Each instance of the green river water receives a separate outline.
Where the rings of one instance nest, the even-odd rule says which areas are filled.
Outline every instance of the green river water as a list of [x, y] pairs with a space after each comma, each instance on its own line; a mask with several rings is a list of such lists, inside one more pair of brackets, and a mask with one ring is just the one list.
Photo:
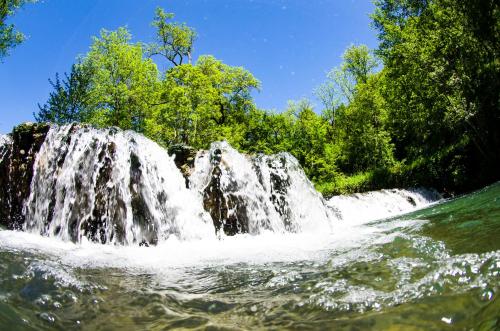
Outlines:
[[173, 241], [156, 247], [114, 247], [89, 244], [72, 244], [31, 234], [0, 230], [0, 330], [143, 330], [190, 329], [231, 330], [237, 329], [406, 330], [500, 330], [500, 301], [498, 294], [500, 283], [500, 184], [496, 184], [475, 193], [433, 205], [428, 208], [395, 218], [356, 225], [342, 224], [330, 234], [306, 235], [286, 235], [238, 236], [221, 240], [186, 243]]

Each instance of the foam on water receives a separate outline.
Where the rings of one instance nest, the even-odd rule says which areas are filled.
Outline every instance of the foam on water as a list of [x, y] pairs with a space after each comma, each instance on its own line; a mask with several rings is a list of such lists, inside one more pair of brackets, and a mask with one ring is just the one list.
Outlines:
[[328, 205], [338, 210], [343, 221], [351, 223], [365, 223], [371, 221], [395, 216], [399, 215], [423, 208], [434, 202], [441, 200], [442, 198], [440, 194], [433, 190], [420, 188], [416, 189], [395, 189], [375, 191], [346, 195], [334, 196], [328, 201]]
[[[331, 252], [347, 252], [372, 245], [390, 242], [402, 229], [410, 227], [417, 228], [426, 221], [401, 221], [395, 220], [387, 223], [364, 225], [356, 224], [348, 225], [340, 223], [332, 228], [332, 232], [300, 233], [275, 233], [268, 231], [262, 233], [258, 236], [247, 234], [186, 240], [179, 240], [176, 236], [150, 247], [103, 245], [85, 240], [79, 243], [73, 243], [69, 241], [62, 241], [55, 237], [46, 237], [33, 233], [17, 231], [0, 231], [0, 248], [36, 252], [55, 256], [61, 263], [71, 265], [75, 267], [137, 269], [154, 273], [163, 273], [178, 268], [198, 266], [230, 265], [239, 263], [262, 264], [277, 262], [289, 262], [305, 260], [316, 261], [324, 261]], [[393, 229], [398, 229], [395, 233], [387, 234]]]

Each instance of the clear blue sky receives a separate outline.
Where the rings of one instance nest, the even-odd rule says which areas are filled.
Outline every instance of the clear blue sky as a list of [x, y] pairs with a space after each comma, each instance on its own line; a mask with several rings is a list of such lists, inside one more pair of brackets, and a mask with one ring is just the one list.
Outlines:
[[37, 103], [44, 103], [51, 89], [47, 78], [53, 78], [56, 72], [67, 72], [77, 56], [86, 53], [90, 44], [91, 36], [98, 35], [100, 28], [111, 30], [127, 25], [135, 41], [149, 42], [153, 39], [154, 31], [150, 24], [156, 7], [161, 6], [169, 12], [174, 12], [177, 20], [195, 28], [199, 35], [195, 45], [195, 58], [201, 54], [211, 54], [230, 65], [243, 66], [252, 72], [262, 83], [262, 90], [254, 96], [259, 107], [281, 111], [290, 99], [296, 100], [306, 96], [312, 98], [312, 90], [323, 81], [327, 71], [338, 65], [344, 49], [352, 43], [363, 43], [373, 48], [377, 46], [376, 33], [370, 27], [369, 15], [374, 7], [370, 0], [94, 0], [42, 0], [35, 4], [24, 6], [10, 21], [28, 36], [27, 40], [12, 51], [10, 56], [0, 63], [0, 133], [10, 132], [13, 126], [24, 121], [33, 120], [32, 113], [38, 110]]

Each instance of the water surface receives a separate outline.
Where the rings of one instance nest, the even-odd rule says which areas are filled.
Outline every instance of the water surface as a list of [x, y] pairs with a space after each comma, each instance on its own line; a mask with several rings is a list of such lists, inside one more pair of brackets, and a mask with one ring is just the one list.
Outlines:
[[431, 206], [426, 209], [390, 219], [368, 222], [339, 221], [330, 233], [241, 235], [227, 238], [192, 241], [169, 240], [155, 247], [126, 247], [86, 243], [74, 244], [27, 233], [0, 230], [0, 325], [6, 330], [74, 329], [79, 330], [115, 330], [138, 329], [161, 330], [170, 328], [203, 329], [285, 329], [390, 330], [494, 330], [500, 328], [500, 302], [498, 298], [500, 277], [500, 183], [473, 194]]

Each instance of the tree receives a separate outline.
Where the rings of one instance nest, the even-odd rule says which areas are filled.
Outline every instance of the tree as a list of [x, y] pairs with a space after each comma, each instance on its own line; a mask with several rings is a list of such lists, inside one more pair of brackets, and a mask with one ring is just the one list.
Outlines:
[[395, 46], [402, 41], [402, 32], [406, 26], [406, 24], [414, 18], [420, 16], [429, 5], [432, 0], [374, 0], [375, 11], [371, 16], [373, 20], [373, 25], [379, 32], [378, 36], [380, 43], [377, 53], [384, 57], [388, 55], [387, 52], [391, 50]]
[[165, 145], [177, 144], [182, 143], [198, 147], [213, 140], [213, 133], [210, 129], [213, 125], [213, 121], [210, 117], [215, 103], [214, 99], [216, 94], [212, 86], [208, 77], [202, 73], [199, 67], [188, 64], [183, 64], [169, 70], [161, 84], [161, 100], [157, 106], [153, 108], [151, 116], [146, 122], [146, 134], [156, 140], [161, 142]]
[[152, 24], [157, 29], [156, 34], [156, 42], [151, 44], [149, 47], [149, 56], [158, 55], [162, 56], [175, 66], [182, 65], [186, 57], [190, 65], [192, 59], [193, 45], [194, 41], [196, 38], [196, 32], [192, 28], [185, 25], [174, 22], [168, 22], [175, 17], [173, 13], [167, 13], [161, 8], [157, 8], [155, 18]]
[[369, 77], [366, 83], [359, 83], [357, 86], [357, 91], [351, 103], [340, 113], [337, 123], [337, 136], [340, 142], [340, 150], [338, 162], [339, 167], [344, 173], [353, 174], [360, 172], [391, 167], [395, 162], [393, 152], [394, 146], [391, 141], [391, 137], [387, 127], [387, 113], [385, 101], [380, 92], [383, 85], [384, 76], [382, 72]]
[[242, 67], [229, 66], [223, 63], [212, 56], [203, 56], [198, 59], [197, 64], [203, 74], [209, 77], [211, 84], [216, 89], [216, 100], [218, 111], [214, 115], [213, 119], [220, 125], [226, 124], [233, 120], [240, 118], [250, 110], [254, 106], [251, 94], [252, 90], [260, 88], [260, 82], [248, 71]]
[[39, 113], [35, 115], [37, 120], [64, 123], [75, 121], [81, 121], [91, 123], [98, 126], [117, 126], [124, 129], [132, 129], [139, 132], [143, 132], [145, 121], [154, 104], [158, 102], [159, 92], [159, 74], [156, 66], [152, 60], [144, 58], [142, 44], [130, 44], [131, 36], [125, 28], [120, 28], [116, 31], [111, 31], [102, 30], [100, 37], [94, 37], [90, 50], [84, 57], [80, 58], [72, 68], [71, 74], [61, 81], [57, 74], [55, 82], [50, 82], [54, 89], [45, 105], [40, 107]]
[[100, 38], [94, 37], [89, 53], [81, 61], [81, 66], [91, 73], [89, 93], [91, 106], [94, 110], [89, 121], [102, 126], [116, 126], [126, 129], [131, 129], [142, 132], [144, 128], [144, 121], [151, 106], [157, 99], [159, 73], [155, 64], [152, 60], [144, 58], [142, 44], [130, 44], [131, 36], [125, 28], [120, 28], [116, 31], [111, 31], [102, 30]]
[[17, 9], [28, 3], [36, 2], [36, 0], [2, 0], [0, 3], [0, 60], [8, 55], [9, 50], [20, 44], [25, 38], [24, 34], [16, 30], [13, 24], [6, 24], [7, 17], [13, 15]]
[[496, 152], [500, 146], [500, 91], [498, 77], [500, 73], [500, 33], [500, 5], [497, 1], [479, 0], [456, 1], [446, 0], [422, 1], [398, 1], [385, 0], [377, 2], [377, 9], [374, 16], [374, 24], [378, 28], [381, 41], [379, 52], [384, 60], [386, 80], [386, 86], [383, 94], [389, 110], [390, 127], [396, 146], [396, 154], [399, 159], [405, 159], [419, 167], [419, 172], [425, 172], [431, 183], [453, 188], [476, 187], [498, 178], [497, 170], [500, 166], [500, 158]]
[[354, 85], [362, 84], [366, 84], [369, 76], [378, 65], [377, 59], [372, 55], [369, 49], [366, 45], [350, 45], [344, 53], [342, 57], [343, 63], [341, 68], [350, 81], [353, 81]]
[[243, 126], [247, 115], [254, 107], [251, 91], [259, 86], [258, 80], [246, 70], [240, 67], [229, 66], [211, 56], [201, 56], [195, 65], [184, 64], [171, 68], [166, 74], [162, 86], [161, 102], [154, 111], [154, 115], [148, 122], [148, 134], [162, 140], [165, 144], [180, 143], [190, 144], [196, 147], [204, 147], [213, 140], [226, 139], [238, 147], [243, 139], [244, 130], [237, 130], [236, 126]]
[[327, 80], [315, 90], [315, 94], [322, 103], [324, 107], [324, 113], [329, 119], [332, 126], [334, 124], [337, 111], [342, 104], [346, 105], [351, 102], [356, 91], [356, 85], [367, 82], [369, 76], [378, 65], [376, 58], [371, 53], [366, 45], [350, 45], [342, 55], [342, 62], [340, 66], [331, 70], [327, 75]]
[[61, 81], [57, 73], [55, 81], [49, 80], [53, 90], [50, 94], [47, 102], [42, 106], [38, 105], [39, 109], [38, 113], [33, 115], [38, 122], [51, 122], [59, 124], [65, 124], [73, 122], [87, 122], [91, 116], [92, 106], [90, 103], [90, 87], [92, 76], [87, 67], [78, 64], [74, 64], [69, 75], [65, 73], [64, 77]]

